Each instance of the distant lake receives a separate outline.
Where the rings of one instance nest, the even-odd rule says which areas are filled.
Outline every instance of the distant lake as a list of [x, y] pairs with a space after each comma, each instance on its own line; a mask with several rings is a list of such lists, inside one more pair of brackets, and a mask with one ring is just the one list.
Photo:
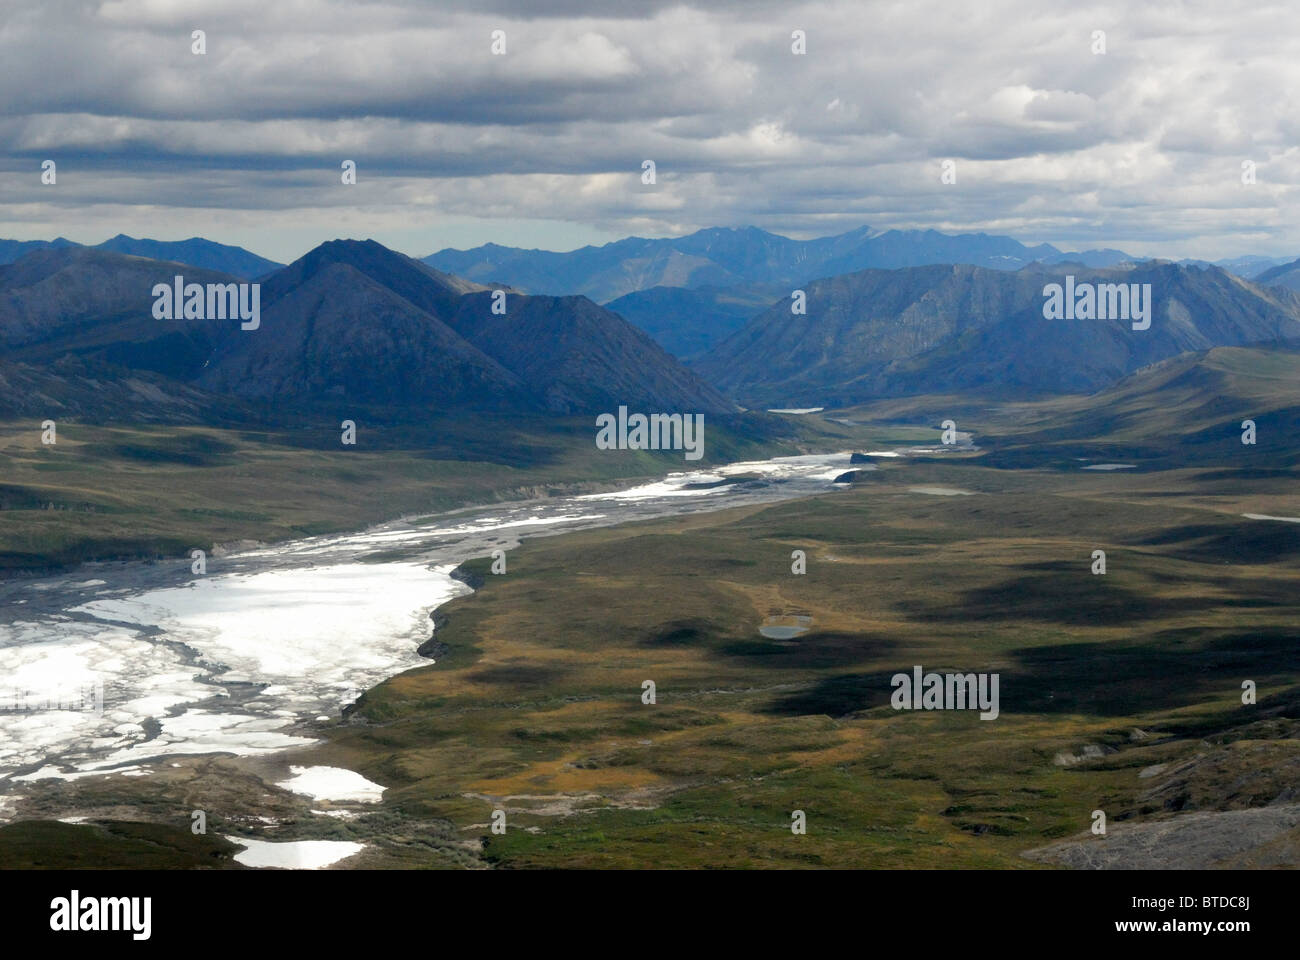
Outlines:
[[760, 634], [765, 637], [771, 639], [785, 640], [792, 639], [808, 631], [812, 624], [812, 617], [803, 615], [770, 616], [759, 629]]

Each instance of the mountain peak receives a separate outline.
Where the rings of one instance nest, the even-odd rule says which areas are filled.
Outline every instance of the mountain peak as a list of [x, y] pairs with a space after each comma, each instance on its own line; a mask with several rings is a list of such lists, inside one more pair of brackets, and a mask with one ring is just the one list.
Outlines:
[[322, 243], [265, 281], [262, 295], [264, 304], [275, 302], [333, 264], [347, 265], [404, 298], [417, 308], [443, 320], [452, 311], [455, 300], [462, 294], [483, 289], [480, 285], [441, 272], [421, 262], [386, 247], [373, 239], [362, 240], [338, 238]]

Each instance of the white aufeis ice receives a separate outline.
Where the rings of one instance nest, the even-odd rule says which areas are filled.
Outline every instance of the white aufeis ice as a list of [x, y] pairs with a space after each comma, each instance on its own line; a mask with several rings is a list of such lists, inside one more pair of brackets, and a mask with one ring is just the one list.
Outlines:
[[273, 842], [226, 836], [227, 840], [246, 848], [233, 856], [237, 862], [249, 867], [312, 870], [325, 868], [357, 854], [365, 849], [365, 845], [357, 842], [317, 840]]
[[323, 766], [290, 766], [292, 776], [289, 780], [278, 782], [277, 786], [315, 799], [336, 802], [355, 802], [376, 803], [380, 801], [386, 788], [370, 781], [356, 772], [342, 768]]

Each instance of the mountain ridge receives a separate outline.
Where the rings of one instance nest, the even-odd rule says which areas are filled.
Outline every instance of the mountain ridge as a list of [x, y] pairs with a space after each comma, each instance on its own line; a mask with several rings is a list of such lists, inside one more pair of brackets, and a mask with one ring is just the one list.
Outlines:
[[[691, 365], [709, 380], [747, 406], [840, 406], [876, 398], [936, 392], [987, 392], [996, 388], [1003, 397], [1095, 392], [1138, 368], [1183, 352], [1300, 336], [1300, 299], [1288, 291], [1258, 286], [1217, 268], [1182, 267], [1168, 262], [1153, 262], [1122, 268], [1093, 269], [1080, 266], [1032, 264], [1013, 273], [965, 265], [939, 265], [891, 270], [866, 270], [808, 284], [805, 316], [792, 314], [790, 300], [778, 302]], [[1069, 274], [1084, 282], [1150, 284], [1155, 303], [1150, 331], [1132, 331], [1127, 320], [1045, 320], [1043, 287]]]
[[31, 252], [49, 249], [73, 248], [92, 249], [125, 254], [227, 273], [245, 280], [252, 280], [285, 266], [242, 248], [196, 237], [181, 241], [164, 241], [134, 238], [121, 233], [96, 245], [84, 245], [59, 237], [52, 241], [37, 240], [29, 241], [0, 240], [0, 265], [15, 263]]
[[1121, 251], [1086, 251], [1068, 254], [1047, 243], [1030, 247], [1010, 237], [983, 234], [945, 234], [935, 230], [874, 230], [865, 226], [832, 236], [799, 241], [751, 226], [739, 228], [712, 227], [677, 238], [627, 238], [565, 252], [530, 250], [488, 244], [467, 250], [445, 249], [421, 258], [424, 263], [479, 282], [507, 282], [529, 292], [558, 295], [578, 292], [602, 303], [655, 286], [693, 287], [706, 286], [732, 287], [752, 283], [796, 284], [862, 269], [965, 262], [997, 269], [1015, 269], [1040, 259], [1081, 257], [1092, 266], [1108, 265], [1130, 258]]
[[[73, 356], [107, 381], [118, 382], [146, 371], [176, 380], [176, 394], [199, 390], [240, 401], [363, 405], [379, 412], [421, 406], [575, 414], [606, 412], [622, 403], [669, 411], [731, 413], [736, 407], [624, 319], [582, 297], [534, 298], [507, 291], [504, 317], [497, 317], [495, 295], [482, 286], [439, 271], [372, 241], [328, 241], [260, 281], [260, 324], [245, 329], [238, 320], [154, 318], [151, 290], [182, 272], [188, 283], [239, 283], [232, 275], [100, 249], [75, 246], [39, 249], [0, 269], [0, 343], [8, 362], [54, 365]], [[49, 390], [62, 382], [71, 396], [74, 384], [53, 378]]]

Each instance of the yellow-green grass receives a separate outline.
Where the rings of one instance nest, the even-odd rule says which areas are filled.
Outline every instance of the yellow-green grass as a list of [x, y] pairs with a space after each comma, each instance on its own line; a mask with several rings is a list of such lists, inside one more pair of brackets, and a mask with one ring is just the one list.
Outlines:
[[[805, 501], [532, 541], [513, 553], [507, 576], [485, 575], [479, 592], [448, 605], [441, 662], [397, 677], [366, 694], [356, 723], [331, 727], [323, 756], [389, 785], [384, 808], [413, 819], [444, 819], [485, 841], [483, 857], [500, 866], [701, 867], [1038, 867], [1020, 853], [1088, 829], [1095, 808], [1118, 820], [1270, 802], [1286, 788], [1275, 759], [1294, 753], [1300, 670], [1296, 545], [1277, 524], [1237, 518], [1238, 507], [1265, 499], [1281, 510], [1300, 506], [1260, 481], [1242, 481], [1238, 503], [1203, 506], [1190, 475], [1163, 477], [1182, 496], [1143, 500], [1140, 476], [988, 471], [972, 463], [913, 464], [881, 471], [852, 490]], [[965, 712], [903, 713], [889, 707], [890, 677], [917, 664], [936, 671], [1000, 673], [1002, 716], [989, 722]], [[757, 633], [766, 616], [812, 615], [813, 630], [792, 641], [770, 641]], [[1146, 767], [1204, 755], [1190, 786], [1138, 773]], [[927, 482], [980, 491], [969, 496], [925, 496], [908, 489]], [[507, 809], [509, 832], [495, 837], [483, 827], [495, 808]], [[796, 837], [789, 828], [792, 810], [806, 811], [809, 834]], [[1256, 681], [1261, 704], [1242, 706], [1240, 684]], [[790, 574], [793, 549], [808, 552], [808, 574]], [[1107, 550], [1108, 574], [1090, 573], [1092, 550]], [[642, 704], [642, 681], [657, 684], [657, 704]], [[1087, 744], [1102, 749], [1101, 757], [1078, 760]]]
[[244, 539], [272, 541], [354, 529], [395, 517], [493, 501], [606, 488], [709, 463], [835, 448], [861, 438], [886, 442], [895, 428], [857, 429], [762, 416], [706, 425], [705, 459], [687, 464], [680, 452], [602, 451], [594, 447], [595, 428], [585, 419], [526, 419], [477, 415], [467, 418], [445, 417], [414, 425], [374, 426], [359, 422], [356, 446], [342, 446], [340, 431], [329, 427], [259, 431], [186, 426], [110, 426], [58, 423], [55, 445], [43, 444], [39, 422], [0, 423], [0, 571], [51, 569], [83, 561], [187, 555], [189, 550]]
[[[445, 607], [439, 661], [371, 689], [350, 720], [324, 728], [329, 743], [287, 760], [347, 766], [389, 787], [377, 812], [354, 824], [307, 817], [279, 828], [278, 836], [360, 839], [372, 844], [363, 865], [398, 867], [1044, 867], [1022, 853], [1086, 831], [1097, 808], [1113, 823], [1268, 804], [1294, 788], [1300, 708], [1300, 524], [1245, 520], [1241, 513], [1300, 516], [1293, 466], [1200, 465], [1196, 448], [1170, 468], [1182, 424], [1195, 433], [1232, 425], [1236, 407], [1189, 420], [1140, 390], [1146, 434], [1119, 437], [1134, 421], [1102, 423], [1099, 403], [1085, 398], [975, 410], [957, 426], [975, 430], [983, 454], [881, 463], [849, 489], [811, 499], [533, 540], [512, 552], [507, 576], [491, 576], [485, 560], [467, 565], [482, 586]], [[393, 436], [366, 471], [327, 444], [238, 436], [224, 463], [169, 465], [171, 481], [146, 464], [123, 509], [137, 528], [152, 497], [173, 523], [192, 498], [177, 491], [182, 479], [203, 483], [209, 510], [260, 510], [263, 520], [205, 516], [186, 537], [269, 539], [349, 526], [423, 508], [406, 500], [446, 506], [487, 498], [502, 477], [533, 491], [571, 477], [616, 482], [620, 468], [594, 454], [585, 424], [555, 455], [428, 463]], [[178, 770], [172, 783], [80, 780], [63, 788], [69, 808], [130, 806], [170, 822], [220, 784], [245, 784], [222, 796], [222, 815], [242, 825], [272, 802], [236, 760], [205, 771]], [[866, 449], [937, 441], [942, 397], [847, 413], [879, 423], [852, 428], [818, 416], [792, 418], [806, 447]], [[999, 672], [1002, 716], [989, 722], [965, 712], [898, 712], [889, 707], [890, 677], [919, 663], [928, 671]], [[1053, 443], [1044, 429], [1074, 419], [1095, 432], [1078, 441], [1103, 449], [1159, 448], [1166, 469], [1105, 473], [1054, 463], [1039, 469], [990, 469], [1005, 450]], [[18, 468], [74, 493], [106, 495], [105, 476], [136, 474], [122, 457], [105, 457], [100, 476], [36, 469], [46, 452], [28, 449]], [[766, 617], [812, 616], [811, 632], [788, 642], [758, 634]], [[1286, 390], [1237, 383], [1229, 398], [1281, 412]], [[504, 837], [487, 829], [494, 809], [509, 815]], [[1241, 704], [1242, 680], [1258, 684], [1259, 704]], [[807, 813], [808, 835], [790, 833], [791, 811]], [[806, 576], [790, 573], [793, 549], [808, 555]], [[914, 487], [956, 487], [969, 495], [928, 496]], [[158, 442], [154, 431], [93, 442]], [[1107, 552], [1106, 576], [1090, 573], [1095, 549]], [[642, 681], [657, 684], [657, 704], [642, 704]], [[739, 441], [727, 454], [751, 455]]]
[[239, 848], [218, 835], [198, 835], [183, 827], [147, 822], [125, 822], [70, 824], [54, 821], [30, 821], [0, 826], [0, 866], [6, 869], [111, 870], [134, 869], [244, 869], [232, 858]]

